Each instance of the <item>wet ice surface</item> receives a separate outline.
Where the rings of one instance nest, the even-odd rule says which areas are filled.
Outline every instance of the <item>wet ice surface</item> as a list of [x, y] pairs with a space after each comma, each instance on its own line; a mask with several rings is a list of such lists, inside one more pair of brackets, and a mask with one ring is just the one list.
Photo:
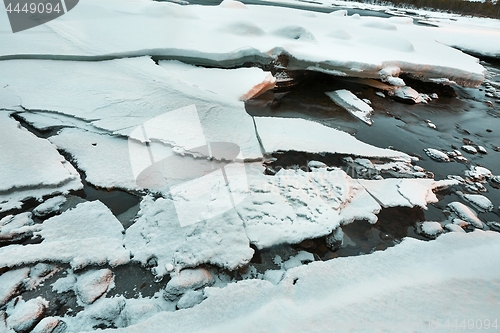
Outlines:
[[[366, 294], [378, 289], [391, 294], [381, 297], [390, 308], [392, 294], [407, 293], [411, 301], [425, 289], [422, 302], [410, 305], [426, 318], [431, 314], [421, 305], [432, 299], [444, 307], [450, 295], [475, 285], [472, 310], [489, 302], [493, 312], [499, 304], [481, 298], [492, 288], [499, 261], [484, 254], [498, 249], [498, 234], [473, 230], [500, 230], [498, 165], [500, 69], [483, 62], [489, 72], [481, 89], [447, 88], [426, 84], [404, 77], [405, 83], [430, 97], [425, 105], [403, 105], [384, 88], [375, 89], [355, 79], [340, 79], [310, 72], [304, 83], [288, 93], [268, 92], [243, 104], [238, 101], [268, 88], [273, 80], [259, 68], [228, 71], [160, 61], [157, 67], [149, 57], [108, 62], [114, 75], [126, 79], [119, 90], [97, 98], [96, 108], [113, 112], [89, 116], [84, 109], [72, 110], [72, 103], [64, 102], [64, 114], [55, 112], [61, 105], [28, 95], [28, 103], [48, 105], [55, 110], [24, 110], [0, 111], [13, 132], [51, 152], [51, 161], [65, 163], [82, 185], [66, 189], [59, 186], [66, 178], [48, 177], [50, 190], [36, 195], [21, 193], [16, 204], [0, 213], [0, 325], [23, 331], [36, 326], [35, 331], [84, 331], [131, 326], [130, 330], [154, 330], [151, 325], [171, 325], [180, 331], [205, 325], [237, 325], [245, 331], [255, 330], [254, 324], [231, 322], [263, 305], [285, 289], [302, 291], [296, 303], [316, 305], [328, 289], [333, 299], [345, 301], [347, 318], [360, 316], [348, 307], [358, 290], [341, 277], [350, 271], [347, 281], [357, 280]], [[164, 96], [185, 101], [195, 97], [204, 107], [195, 111], [212, 136], [221, 140], [236, 137], [251, 160], [231, 164], [228, 154], [217, 155], [218, 143], [191, 144], [189, 135], [173, 135], [192, 128], [182, 122], [194, 114], [193, 109], [183, 109], [174, 117], [162, 118]], [[209, 210], [237, 206], [224, 214], [213, 214], [198, 223], [183, 225], [176, 206], [192, 199], [185, 190], [172, 191], [175, 185], [212, 173], [220, 175], [201, 184], [211, 190]], [[332, 102], [324, 92], [346, 89], [374, 109], [371, 128]], [[96, 89], [93, 75], [108, 80], [102, 63], [80, 63], [80, 84]], [[246, 167], [248, 190], [236, 204], [241, 188], [224, 193], [232, 179], [231, 167]], [[127, 161], [133, 151], [147, 156], [146, 161], [137, 158], [135, 166], [147, 167], [137, 182]], [[138, 102], [137, 84], [148, 101], [148, 115], [132, 116]], [[449, 269], [442, 271], [443, 260], [452, 267], [470, 267], [466, 272], [487, 272], [478, 285], [476, 277]], [[157, 172], [173, 172], [182, 174], [164, 187], [157, 186]], [[222, 303], [246, 309], [234, 316], [216, 312]], [[353, 289], [343, 296], [329, 289], [332, 285]], [[398, 284], [408, 280], [408, 274], [415, 276], [416, 286]], [[86, 98], [75, 87], [72, 97], [84, 102]], [[138, 327], [133, 326], [162, 311], [162, 315]], [[191, 205], [187, 215], [198, 217], [199, 209]], [[204, 188], [194, 185], [186, 188], [197, 195]], [[252, 72], [252, 81], [233, 85]], [[400, 78], [390, 76], [385, 83], [400, 84]], [[432, 276], [433, 272], [443, 272], [446, 282]], [[233, 124], [244, 130], [244, 136], [237, 130], [226, 131]], [[138, 66], [136, 72], [120, 71], [128, 66]], [[27, 66], [35, 70], [41, 62], [33, 61]], [[463, 146], [473, 147], [478, 153], [469, 154]], [[134, 142], [121, 135], [132, 131]], [[57, 62], [50, 62], [49, 69], [59, 69]], [[191, 313], [205, 320], [192, 322]], [[211, 87], [211, 77], [217, 77], [217, 86]], [[60, 65], [72, 70], [75, 63]], [[177, 77], [173, 81], [163, 69]], [[230, 118], [230, 126], [219, 121]], [[221, 108], [211, 105], [220, 99]], [[9, 188], [16, 193], [19, 183]], [[423, 265], [428, 271], [414, 271]], [[28, 184], [36, 192], [38, 184]], [[379, 281], [389, 281], [382, 289]], [[55, 87], [66, 90], [66, 83]], [[131, 91], [127, 81], [135, 82]], [[9, 176], [1, 180], [20, 180]], [[366, 309], [377, 308], [368, 302]]]

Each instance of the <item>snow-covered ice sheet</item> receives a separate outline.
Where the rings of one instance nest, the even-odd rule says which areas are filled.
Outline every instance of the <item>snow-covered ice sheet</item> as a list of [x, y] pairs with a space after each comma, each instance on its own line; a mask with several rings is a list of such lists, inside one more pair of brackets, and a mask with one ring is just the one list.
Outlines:
[[176, 208], [172, 200], [162, 198], [156, 199], [147, 195], [141, 203], [141, 208], [136, 221], [125, 233], [125, 247], [130, 250], [134, 260], [144, 265], [155, 262], [153, 273], [161, 277], [173, 270], [177, 270], [187, 267], [195, 267], [202, 264], [207, 263], [230, 269], [235, 269], [248, 263], [253, 255], [253, 251], [250, 247], [245, 231], [242, 220], [233, 210], [198, 223], [182, 226], [177, 217]]
[[0, 211], [21, 207], [21, 201], [30, 198], [40, 199], [44, 196], [56, 193], [64, 193], [82, 188], [78, 173], [57, 151], [47, 140], [39, 138], [25, 129], [21, 127], [19, 123], [10, 117], [9, 113], [0, 111], [0, 171]]
[[125, 328], [120, 332], [152, 332], [172, 330], [178, 332], [221, 332], [237, 330], [241, 332], [265, 331], [272, 327], [278, 327], [280, 331], [329, 331], [333, 327], [347, 332], [355, 324], [357, 332], [372, 332], [382, 330], [404, 332], [408, 326], [410, 331], [435, 332], [434, 326], [429, 326], [430, 321], [438, 321], [443, 325], [449, 318], [497, 318], [500, 292], [496, 282], [500, 277], [500, 257], [491, 254], [500, 252], [500, 233], [477, 231], [471, 233], [450, 233], [439, 236], [436, 241], [428, 242], [406, 238], [398, 246], [363, 256], [341, 258], [323, 262], [316, 262], [289, 270], [281, 282], [275, 285], [268, 281], [258, 280], [246, 280], [231, 284], [223, 288], [205, 288], [207, 298], [202, 303], [189, 310], [159, 313], [143, 323]]
[[[497, 57], [500, 55], [500, 45], [491, 41], [500, 39], [500, 24], [499, 20], [488, 18], [467, 16], [436, 11], [431, 11], [423, 9], [409, 9], [407, 13], [405, 9], [352, 1], [332, 0], [323, 0], [314, 2], [314, 6], [339, 6], [343, 8], [352, 8], [387, 12], [390, 14], [396, 14], [397, 16], [389, 18], [389, 22], [403, 24], [411, 24], [415, 19], [435, 26], [426, 26], [419, 30], [419, 34], [432, 37], [439, 42], [475, 54]], [[273, 2], [283, 2], [293, 4], [301, 3], [303, 1], [297, 0], [269, 0]], [[313, 5], [313, 3], [308, 2], [308, 5]], [[420, 15], [416, 17], [415, 14]]]
[[[77, 58], [143, 55], [162, 56], [193, 63], [231, 67], [258, 59], [268, 60], [279, 53], [287, 53], [297, 60], [297, 65], [303, 68], [312, 67], [345, 75], [378, 78], [381, 68], [397, 66], [404, 72], [428, 78], [445, 78], [467, 85], [478, 85], [483, 79], [483, 68], [476, 59], [435, 41], [435, 32], [425, 27], [413, 25], [410, 20], [404, 21], [370, 17], [331, 15], [323, 13], [311, 13], [289, 8], [265, 6], [232, 6], [227, 2], [220, 6], [181, 6], [167, 2], [109, 0], [105, 2], [94, 0], [89, 0], [80, 3], [77, 9], [66, 15], [30, 30], [30, 34], [11, 34], [6, 15], [0, 16], [0, 43], [3, 47], [0, 57], [7, 58], [16, 55]], [[287, 17], [286, 21], [275, 18]]]
[[458, 182], [453, 180], [448, 180], [436, 181], [432, 179], [397, 179], [370, 180], [359, 179], [358, 183], [362, 185], [384, 208], [393, 207], [411, 207], [418, 206], [426, 209], [428, 203], [434, 203], [439, 201], [434, 193], [434, 190], [458, 184]]
[[68, 263], [74, 268], [82, 268], [89, 265], [108, 265], [115, 266], [127, 263], [130, 258], [130, 254], [123, 246], [123, 227], [106, 206], [99, 201], [81, 203], [75, 208], [45, 221], [32, 227], [43, 240], [40, 244], [18, 245], [10, 245], [0, 248], [0, 268], [16, 266], [48, 261]]
[[326, 92], [326, 95], [331, 98], [334, 102], [349, 112], [354, 116], [369, 125], [372, 125], [373, 122], [370, 118], [371, 113], [374, 111], [372, 107], [360, 99], [350, 91], [344, 89], [331, 92]]
[[265, 72], [258, 68], [243, 68], [228, 70], [227, 69], [207, 68], [198, 67], [185, 64], [178, 61], [160, 61], [159, 65], [167, 70], [170, 75], [176, 77], [181, 81], [209, 92], [212, 92], [221, 96], [226, 96], [235, 100], [247, 100], [260, 94], [274, 87], [276, 80], [270, 72]]
[[304, 119], [265, 117], [254, 117], [258, 134], [266, 152], [270, 153], [280, 150], [286, 151], [290, 150], [311, 152], [318, 153], [325, 152], [367, 157], [383, 157], [406, 160], [411, 160], [407, 154], [393, 150], [379, 148], [360, 141], [350, 134]]
[[[284, 243], [298, 243], [305, 239], [315, 238], [327, 235], [344, 223], [350, 223], [356, 218], [376, 222], [374, 214], [379, 212], [380, 206], [354, 181], [342, 169], [335, 169], [328, 172], [326, 168], [314, 169], [310, 172], [305, 172], [301, 170], [280, 170], [275, 176], [267, 176], [263, 174], [261, 168], [249, 165], [249, 185], [250, 193], [241, 204], [236, 207], [239, 214], [245, 221], [245, 230], [252, 244], [261, 249]], [[350, 204], [355, 205], [355, 209], [349, 209]]]

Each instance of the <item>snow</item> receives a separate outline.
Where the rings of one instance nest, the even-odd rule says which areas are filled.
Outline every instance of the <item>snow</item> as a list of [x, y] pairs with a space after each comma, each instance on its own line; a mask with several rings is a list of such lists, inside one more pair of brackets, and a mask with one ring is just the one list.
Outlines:
[[412, 103], [416, 104], [424, 102], [424, 100], [421, 95], [417, 91], [410, 87], [406, 86], [403, 86], [389, 91], [389, 95], [394, 96], [402, 100], [411, 102]]
[[449, 162], [450, 160], [447, 154], [444, 153], [436, 149], [430, 148], [426, 148], [428, 149], [424, 149], [425, 153], [430, 157], [435, 160], [441, 162]]
[[48, 306], [49, 302], [41, 297], [38, 297], [27, 301], [20, 299], [14, 306], [10, 305], [7, 308], [7, 326], [11, 328], [17, 332], [21, 332], [28, 331], [39, 321], [40, 321]]
[[186, 269], [182, 270], [178, 273], [174, 273], [171, 279], [167, 284], [165, 288], [165, 292], [164, 297], [169, 300], [174, 299], [184, 294], [189, 290], [195, 290], [206, 286], [213, 283], [213, 278], [208, 270], [201, 268], [194, 269]]
[[108, 134], [101, 134], [74, 128], [68, 128], [62, 130], [56, 135], [49, 138], [50, 141], [61, 149], [71, 154], [78, 168], [85, 172], [86, 181], [95, 186], [106, 188], [120, 188], [130, 190], [136, 190], [140, 189], [135, 180], [131, 167], [128, 145], [128, 140], [122, 137], [112, 136]]
[[19, 289], [23, 283], [24, 279], [28, 278], [29, 272], [29, 268], [23, 268], [19, 269], [8, 271], [0, 275], [0, 307], [7, 303], [19, 290]]
[[474, 227], [482, 229], [483, 227], [483, 222], [478, 218], [476, 213], [471, 209], [465, 205], [459, 202], [452, 202], [447, 205], [447, 207], [450, 211], [452, 214], [468, 223], [472, 224]]
[[[302, 170], [282, 169], [273, 176], [263, 175], [261, 165], [250, 165], [247, 169], [249, 180], [249, 186], [250, 192], [240, 205], [236, 206], [238, 213], [244, 221], [246, 233], [252, 244], [261, 249], [284, 243], [294, 244], [306, 239], [324, 236], [330, 233], [342, 223], [350, 223], [356, 217], [373, 221], [373, 214], [380, 210], [380, 206], [364, 192], [364, 190], [341, 169], [333, 168], [328, 170], [324, 168], [314, 169], [309, 173]], [[353, 209], [347, 209], [351, 205], [355, 205]]]
[[497, 301], [500, 293], [494, 282], [500, 277], [500, 257], [489, 254], [500, 252], [500, 233], [477, 231], [471, 233], [447, 233], [430, 242], [407, 238], [395, 247], [367, 255], [313, 263], [289, 270], [282, 281], [276, 285], [268, 281], [256, 280], [239, 281], [222, 288], [205, 288], [206, 299], [202, 303], [187, 311], [163, 312], [142, 323], [122, 329], [122, 332], [144, 332], [163, 331], [190, 332], [223, 332], [236, 330], [240, 332], [266, 331], [270, 327], [279, 327], [280, 331], [329, 331], [333, 326], [348, 332], [350, 325], [356, 325], [356, 332], [373, 332], [379, 330], [393, 331], [397, 324], [397, 332], [405, 331], [409, 324], [415, 330], [426, 332], [436, 331], [429, 326], [429, 320], [444, 322], [448, 319], [464, 313], [473, 318], [497, 318]]
[[461, 194], [462, 197], [476, 207], [481, 211], [485, 212], [488, 211], [492, 211], [494, 207], [493, 203], [486, 197], [482, 195], [474, 194]]
[[[198, 64], [231, 67], [249, 60], [262, 59], [267, 60], [278, 53], [288, 53], [303, 64], [302, 68], [314, 65], [327, 70], [334, 70], [348, 75], [378, 78], [380, 69], [390, 66], [397, 66], [403, 72], [430, 78], [443, 78], [469, 85], [478, 85], [483, 78], [483, 68], [477, 63], [476, 59], [440, 43], [453, 36], [453, 40], [458, 40], [467, 33], [457, 33], [461, 27], [452, 26], [458, 38], [447, 32], [442, 33], [438, 43], [435, 39], [442, 30], [408, 24], [381, 18], [350, 16], [334, 16], [324, 13], [314, 13], [314, 18], [301, 11], [289, 8], [246, 5], [245, 9], [235, 8], [228, 3], [222, 6], [183, 6], [162, 2], [109, 0], [104, 3], [96, 0], [89, 0], [79, 4], [78, 9], [57, 19], [32, 29], [20, 39], [9, 33], [1, 33], [2, 56], [5, 60], [15, 55], [54, 57], [65, 59], [100, 58], [114, 56], [152, 55], [191, 61]], [[335, 39], [327, 35], [336, 30], [347, 30], [353, 38], [342, 43], [332, 43]], [[0, 22], [1, 32], [8, 30], [7, 16], [2, 16]], [[293, 22], [293, 28], [303, 34], [283, 34], [277, 32], [292, 30], [289, 22]], [[476, 35], [480, 35], [486, 28], [475, 30]], [[274, 19], [277, 17], [288, 17], [286, 21]], [[468, 42], [472, 43], [471, 35], [467, 32]], [[484, 38], [477, 38], [484, 43]]]
[[46, 201], [39, 205], [32, 211], [35, 216], [45, 216], [50, 214], [59, 212], [61, 208], [62, 205], [66, 202], [66, 198], [63, 196], [58, 196], [51, 198], [46, 200]]
[[373, 108], [353, 94], [354, 93], [344, 89], [331, 92], [324, 93], [333, 100], [336, 104], [345, 109], [354, 116], [369, 125], [372, 125], [373, 122], [370, 118], [371, 113], [374, 111]]
[[82, 188], [78, 173], [57, 151], [55, 147], [46, 140], [38, 138], [33, 134], [21, 127], [19, 123], [11, 118], [7, 112], [0, 111], [0, 167], [1, 171], [0, 176], [0, 212], [21, 207], [21, 201], [31, 198], [39, 199], [43, 196], [55, 193], [64, 193]]
[[19, 214], [15, 215], [8, 215], [0, 220], [0, 241], [13, 241], [21, 239], [30, 235], [34, 229], [33, 226], [32, 214], [29, 212]]
[[136, 222], [126, 231], [124, 244], [127, 249], [131, 251], [134, 260], [145, 266], [152, 257], [157, 263], [153, 269], [153, 273], [162, 278], [173, 266], [177, 270], [187, 267], [194, 267], [204, 263], [208, 263], [229, 269], [235, 269], [248, 263], [253, 255], [253, 251], [250, 247], [243, 224], [239, 216], [232, 210], [220, 215], [198, 223], [182, 226], [176, 217], [176, 211], [174, 203], [171, 199], [161, 198], [155, 199], [150, 196], [146, 196], [141, 203], [141, 207]]
[[420, 224], [420, 227], [423, 234], [429, 237], [433, 238], [443, 232], [443, 228], [439, 222], [429, 221], [425, 221]]
[[63, 322], [58, 319], [54, 317], [45, 317], [39, 322], [31, 332], [34, 333], [57, 333], [58, 331], [57, 327], [63, 327]]
[[[239, 146], [245, 158], [261, 158], [260, 146], [256, 137], [252, 117], [246, 113], [243, 102], [230, 95], [218, 94], [191, 85], [181, 79], [183, 72], [175, 72], [175, 76], [153, 62], [148, 56], [97, 62], [82, 61], [9, 60], [0, 62], [1, 81], [5, 85], [9, 85], [14, 94], [21, 96], [23, 107], [29, 110], [45, 110], [43, 114], [58, 113], [85, 121], [90, 125], [82, 129], [103, 134], [116, 134], [127, 137], [137, 128], [145, 127], [148, 139], [162, 142], [174, 147], [184, 147], [183, 134], [196, 125], [201, 127], [203, 136], [196, 138], [205, 142], [230, 142]], [[196, 108], [196, 122], [180, 123], [181, 117], [175, 124], [171, 123], [169, 128], [177, 131], [162, 131], [158, 137], [151, 132], [153, 125], [158, 122], [157, 117], [167, 117], [173, 111], [193, 106]], [[44, 77], [45, 84], [40, 86], [37, 82], [39, 77]], [[194, 72], [201, 78], [206, 77], [202, 74], [205, 69]], [[62, 134], [67, 137], [75, 132], [69, 131]], [[243, 77], [237, 81], [249, 85]], [[60, 119], [55, 119], [54, 124], [60, 123]], [[66, 80], [70, 72], [72, 80]], [[251, 85], [258, 83], [251, 80]], [[240, 87], [237, 91], [244, 91]], [[79, 151], [83, 148], [80, 144]]]
[[216, 94], [222, 96], [226, 96], [234, 100], [242, 100], [244, 101], [257, 96], [274, 87], [276, 80], [270, 72], [265, 72], [258, 68], [243, 68], [228, 70], [224, 69], [196, 67], [182, 63], [178, 61], [160, 61], [159, 65], [166, 70], [170, 75], [187, 84]]
[[464, 145], [460, 148], [463, 150], [468, 153], [472, 154], [476, 154], [477, 153], [477, 149], [473, 146], [469, 145]]
[[97, 299], [101, 297], [114, 286], [114, 275], [112, 271], [108, 269], [102, 269], [100, 270], [91, 270], [82, 274], [77, 277], [77, 281], [75, 285], [75, 292], [79, 300], [84, 304], [90, 304], [94, 303]]
[[436, 181], [432, 179], [396, 179], [370, 180], [358, 179], [358, 183], [364, 187], [384, 208], [391, 207], [411, 207], [418, 206], [426, 209], [428, 203], [434, 203], [439, 201], [433, 191], [456, 184], [456, 181]]
[[122, 247], [123, 236], [123, 227], [106, 206], [98, 201], [80, 203], [73, 209], [51, 218], [37, 225], [36, 235], [40, 235], [43, 240], [40, 244], [18, 245], [11, 245], [0, 248], [0, 268], [47, 261], [68, 263], [74, 268], [82, 268], [88, 265], [102, 265], [107, 264], [114, 266], [127, 263], [129, 259], [129, 252]]
[[484, 167], [478, 166], [471, 166], [470, 169], [465, 171], [465, 175], [475, 181], [482, 182], [487, 178], [492, 177], [492, 172], [488, 169]]
[[383, 157], [406, 160], [410, 160], [410, 156], [394, 150], [378, 148], [359, 141], [353, 136], [349, 134], [317, 123], [302, 119], [265, 117], [254, 117], [259, 136], [266, 152], [270, 153], [280, 150], [286, 151], [290, 150], [310, 152], [325, 152], [367, 157]]
[[179, 300], [177, 304], [177, 308], [182, 309], [192, 308], [194, 306], [200, 303], [204, 300], [204, 296], [202, 291], [200, 290], [188, 290]]

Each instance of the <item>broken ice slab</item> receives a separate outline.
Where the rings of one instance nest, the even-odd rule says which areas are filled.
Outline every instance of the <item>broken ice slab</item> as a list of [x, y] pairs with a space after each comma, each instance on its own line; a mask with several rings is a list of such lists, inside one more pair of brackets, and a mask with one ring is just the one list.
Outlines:
[[353, 93], [347, 90], [344, 89], [331, 92], [324, 92], [329, 97], [339, 106], [345, 109], [355, 117], [359, 119], [369, 125], [372, 125], [373, 122], [370, 118], [371, 113], [374, 111], [373, 108], [353, 94]]

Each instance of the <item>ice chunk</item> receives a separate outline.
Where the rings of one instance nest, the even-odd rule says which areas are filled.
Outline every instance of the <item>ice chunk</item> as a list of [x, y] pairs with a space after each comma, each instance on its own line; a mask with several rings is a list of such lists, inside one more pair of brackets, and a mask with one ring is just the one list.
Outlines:
[[7, 303], [11, 298], [15, 296], [19, 289], [22, 285], [24, 280], [28, 277], [29, 272], [29, 268], [22, 268], [20, 269], [8, 271], [0, 275], [0, 307]]
[[[405, 207], [410, 207], [419, 206], [426, 209], [427, 204], [437, 202], [438, 200], [433, 191], [434, 190], [447, 185], [430, 179], [395, 179], [373, 180], [363, 180], [361, 179], [357, 181], [384, 207], [394, 207], [398, 206]], [[449, 183], [454, 184], [455, 182]]]
[[10, 215], [6, 216], [0, 220], [0, 241], [13, 241], [21, 239], [31, 235], [33, 231], [37, 229], [34, 225], [30, 212], [27, 212], [16, 215]]
[[422, 234], [428, 237], [433, 238], [437, 237], [437, 236], [443, 232], [443, 228], [439, 222], [434, 222], [426, 221], [419, 224], [420, 230]]
[[465, 175], [473, 180], [481, 182], [485, 180], [485, 178], [492, 177], [492, 172], [488, 169], [483, 167], [477, 166], [471, 166], [470, 169], [465, 171]]
[[213, 283], [213, 278], [208, 270], [201, 268], [194, 269], [185, 269], [176, 274], [173, 275], [171, 279], [167, 284], [165, 290], [165, 297], [170, 300], [174, 299], [183, 294], [189, 290], [195, 290], [203, 287]]
[[129, 262], [129, 252], [122, 247], [123, 233], [123, 227], [106, 206], [99, 201], [80, 203], [74, 209], [67, 211], [60, 215], [50, 218], [40, 225], [37, 234], [41, 236], [43, 240], [40, 244], [20, 245], [11, 245], [0, 248], [0, 267], [8, 267], [45, 261], [51, 261], [68, 263], [74, 268], [82, 268], [88, 265], [101, 265], [108, 264], [115, 266]]
[[53, 317], [45, 317], [39, 322], [31, 332], [34, 333], [58, 333], [63, 330], [65, 326], [64, 322], [57, 318]]
[[62, 205], [66, 202], [66, 198], [63, 196], [57, 196], [47, 200], [43, 203], [39, 205], [34, 209], [33, 210], [33, 214], [37, 216], [43, 216], [54, 213], [59, 212], [60, 209]]
[[293, 256], [282, 264], [283, 269], [288, 270], [292, 268], [300, 266], [314, 261], [314, 256], [312, 253], [304, 251], [300, 251], [297, 255]]
[[155, 200], [147, 195], [141, 203], [141, 208], [136, 221], [126, 232], [125, 239], [125, 247], [132, 252], [133, 260], [146, 265], [151, 258], [158, 262], [154, 270], [155, 274], [161, 276], [167, 274], [167, 264], [173, 265], [177, 270], [187, 267], [193, 267], [205, 263], [209, 263], [229, 269], [237, 268], [248, 263], [252, 257], [254, 251], [250, 248], [243, 224], [239, 216], [233, 211], [229, 211], [223, 214], [204, 221], [182, 227], [176, 217], [176, 211], [174, 203], [171, 199], [160, 198]]
[[425, 153], [430, 157], [435, 160], [441, 162], [449, 162], [450, 160], [447, 154], [444, 153], [436, 149], [430, 148], [426, 148], [428, 149], [424, 149]]
[[465, 205], [459, 202], [452, 202], [447, 205], [447, 208], [454, 214], [459, 218], [473, 225], [474, 227], [483, 229], [483, 224], [481, 220], [478, 218], [476, 213], [471, 209]]
[[165, 69], [170, 75], [187, 84], [224, 97], [233, 99], [234, 101], [243, 100], [247, 100], [257, 96], [274, 87], [276, 80], [270, 72], [266, 72], [256, 67], [250, 68], [242, 68], [229, 70], [225, 69], [209, 68], [205, 68], [188, 65], [177, 61], [160, 61], [159, 65]]
[[177, 304], [177, 308], [182, 309], [184, 309], [191, 308], [200, 303], [204, 300], [204, 296], [203, 291], [199, 290], [188, 290], [179, 300]]
[[449, 231], [454, 232], [466, 233], [465, 232], [461, 226], [451, 223], [449, 223], [447, 224], [443, 227]]
[[[330, 233], [345, 221], [350, 222], [351, 214], [343, 215], [343, 210], [360, 192], [353, 192], [354, 188], [360, 187], [342, 170], [337, 169], [328, 170], [324, 168], [314, 169], [310, 172], [305, 172], [301, 170], [282, 169], [273, 177], [262, 174], [262, 168], [256, 165], [252, 165], [248, 168], [250, 193], [241, 204], [236, 207], [240, 216], [244, 219], [246, 233], [252, 243], [260, 249], [283, 243], [298, 243], [305, 239], [323, 236]], [[373, 213], [372, 205], [368, 204], [365, 208], [357, 211], [358, 215], [363, 216], [369, 219]]]
[[420, 94], [412, 88], [407, 86], [403, 86], [395, 89], [391, 91], [393, 96], [404, 101], [416, 104], [422, 103], [424, 100]]
[[474, 194], [461, 194], [462, 197], [469, 202], [474, 206], [478, 208], [479, 210], [484, 212], [493, 210], [494, 207], [491, 201], [486, 197], [482, 195]]
[[[363, 256], [356, 256], [299, 266], [288, 271], [282, 281], [277, 284], [256, 279], [231, 283], [223, 288], [205, 288], [206, 299], [199, 305], [185, 311], [163, 312], [141, 324], [122, 329], [123, 332], [135, 332], [146, 329], [152, 331], [196, 332], [201, 331], [213, 332], [232, 331], [236, 327], [243, 331], [267, 331], [271, 325], [291, 332], [316, 330], [319, 324], [327, 330], [332, 327], [350, 327], [348, 323], [343, 326], [339, 324], [356, 312], [357, 323], [392, 323], [396, 315], [420, 327], [428, 327], [429, 317], [436, 316], [443, 319], [465, 312], [474, 317], [486, 316], [497, 317], [496, 299], [500, 296], [500, 290], [493, 285], [500, 277], [500, 257], [484, 253], [498, 253], [500, 249], [500, 233], [477, 231], [470, 233], [453, 232], [442, 235], [430, 243], [406, 237], [398, 246]], [[386, 331], [393, 331], [393, 324], [387, 324]], [[368, 311], [359, 311], [360, 306]]]
[[75, 287], [75, 292], [81, 302], [85, 304], [90, 304], [94, 303], [97, 299], [101, 297], [114, 286], [114, 275], [112, 271], [108, 269], [102, 269], [100, 270], [92, 270], [85, 273], [77, 277], [77, 281]]
[[410, 160], [409, 156], [400, 152], [388, 149], [383, 149], [369, 145], [358, 140], [349, 134], [317, 123], [302, 119], [262, 117], [255, 117], [257, 131], [264, 147], [265, 151], [270, 153], [280, 150], [286, 151], [290, 150], [310, 152], [326, 152], [368, 157], [379, 157], [398, 158]]
[[59, 271], [59, 268], [49, 264], [42, 263], [38, 263], [30, 269], [29, 279], [25, 282], [25, 286], [27, 290], [33, 290], [41, 284], [47, 279], [54, 275], [55, 273]]
[[478, 152], [477, 150], [474, 146], [468, 145], [464, 145], [460, 148], [463, 150], [468, 153], [472, 154], [476, 154]]
[[8, 307], [7, 310], [8, 317], [7, 318], [7, 326], [13, 329], [17, 332], [24, 332], [28, 331], [36, 325], [40, 321], [46, 310], [49, 304], [50, 303], [41, 297], [39, 297], [26, 301], [20, 299], [14, 307]]
[[0, 111], [0, 141], [2, 145], [0, 151], [0, 168], [2, 172], [0, 176], [0, 212], [20, 207], [22, 201], [28, 198], [40, 199], [44, 196], [56, 193], [65, 193], [70, 190], [79, 190], [82, 186], [78, 173], [57, 151], [47, 140], [38, 138], [33, 134], [22, 128], [18, 122], [9, 117], [9, 112]]
[[374, 111], [372, 107], [360, 99], [351, 92], [344, 89], [331, 92], [324, 93], [333, 100], [336, 104], [345, 109], [357, 118], [371, 126], [373, 122], [370, 118], [371, 113]]

